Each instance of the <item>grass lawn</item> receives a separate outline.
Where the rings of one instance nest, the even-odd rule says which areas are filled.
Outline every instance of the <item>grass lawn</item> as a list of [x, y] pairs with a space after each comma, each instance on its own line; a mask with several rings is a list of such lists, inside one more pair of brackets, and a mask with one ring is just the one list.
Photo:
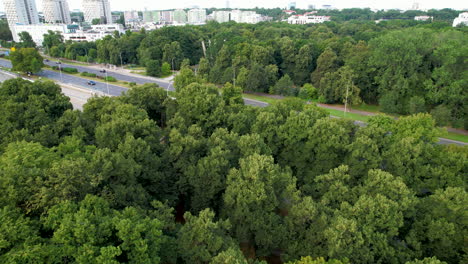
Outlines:
[[281, 100], [282, 99], [278, 99], [265, 96], [261, 96], [257, 95], [249, 94], [244, 93], [243, 96], [245, 98], [251, 99], [264, 102], [271, 104], [272, 104]]
[[321, 108], [323, 109], [329, 113], [329, 114], [337, 117], [355, 120], [366, 122], [368, 121], [369, 117], [370, 116], [366, 116], [354, 113], [347, 112], [346, 115], [344, 111], [336, 110], [335, 109]]
[[361, 104], [361, 105], [352, 106], [352, 110], [353, 109], [361, 111], [371, 112], [376, 113], [380, 112], [380, 106], [376, 105]]
[[449, 139], [463, 142], [468, 143], [468, 136], [451, 132], [447, 132], [449, 133], [443, 136], [443, 138], [445, 138]]

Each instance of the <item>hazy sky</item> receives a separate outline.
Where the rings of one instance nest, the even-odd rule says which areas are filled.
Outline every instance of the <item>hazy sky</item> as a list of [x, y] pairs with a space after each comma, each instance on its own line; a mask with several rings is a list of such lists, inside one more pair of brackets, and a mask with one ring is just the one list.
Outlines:
[[[368, 7], [380, 9], [388, 9], [392, 8], [405, 9], [410, 9], [414, 2], [418, 2], [421, 9], [432, 9], [451, 8], [460, 10], [468, 8], [467, 0], [379, 0], [230, 0], [230, 8], [245, 7], [286, 7], [289, 2], [296, 2], [299, 8], [304, 8], [311, 4], [319, 7], [325, 4], [330, 4], [335, 7], [339, 8], [360, 7]], [[190, 7], [195, 5], [206, 8], [213, 7], [226, 7], [226, 0], [136, 0], [110, 0], [111, 10], [143, 10], [147, 8], [150, 10], [159, 9], [182, 8]], [[81, 9], [81, 0], [68, 0], [71, 9]], [[36, 0], [36, 4], [39, 11], [42, 11], [42, 0]], [[3, 0], [0, 0], [0, 10], [3, 10]]]

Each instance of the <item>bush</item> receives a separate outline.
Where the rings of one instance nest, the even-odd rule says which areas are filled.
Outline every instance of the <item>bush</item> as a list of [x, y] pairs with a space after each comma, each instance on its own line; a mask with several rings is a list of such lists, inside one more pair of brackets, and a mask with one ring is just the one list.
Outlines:
[[431, 111], [431, 114], [435, 121], [438, 126], [446, 126], [450, 124], [451, 114], [449, 108], [448, 108], [444, 105], [440, 105], [436, 107]]
[[169, 63], [165, 62], [162, 64], [161, 71], [161, 75], [164, 77], [169, 76], [171, 73], [171, 69]]
[[304, 84], [304, 86], [300, 89], [299, 94], [298, 96], [303, 99], [309, 99], [307, 100], [316, 99], [318, 96], [318, 92], [316, 88], [311, 84]]
[[135, 82], [131, 82], [130, 81], [129, 86], [133, 87], [137, 85]]
[[382, 96], [379, 101], [380, 107], [381, 105], [382, 112], [389, 113], [397, 113], [404, 114], [403, 108], [401, 103], [399, 101], [398, 95], [394, 92], [388, 92]]
[[90, 77], [94, 77], [95, 79], [96, 75], [96, 74], [93, 73], [83, 72], [79, 74], [81, 75], [79, 76]]
[[105, 81], [112, 82], [116, 82], [117, 80], [117, 79], [111, 76], [108, 76], [104, 78]]
[[62, 71], [66, 73], [74, 74], [78, 73], [78, 70], [75, 68], [66, 67], [62, 68]]

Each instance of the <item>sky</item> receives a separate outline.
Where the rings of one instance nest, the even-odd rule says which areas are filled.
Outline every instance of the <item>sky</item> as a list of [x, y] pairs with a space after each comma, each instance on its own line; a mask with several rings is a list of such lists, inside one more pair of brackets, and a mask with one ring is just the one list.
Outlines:
[[[414, 2], [418, 2], [421, 9], [434, 9], [450, 8], [460, 10], [468, 9], [468, 2], [465, 0], [229, 0], [230, 8], [237, 8], [264, 7], [268, 8], [279, 7], [283, 8], [287, 6], [289, 2], [296, 2], [297, 8], [305, 8], [311, 4], [320, 7], [325, 4], [329, 4], [337, 8], [344, 8], [357, 7], [362, 8], [369, 7], [375, 9], [400, 9], [405, 10], [411, 8]], [[145, 9], [152, 10], [164, 9], [185, 8], [196, 6], [207, 8], [214, 7], [221, 8], [226, 7], [226, 0], [172, 0], [168, 1], [164, 0], [109, 0], [112, 11], [136, 10], [140, 11]], [[71, 9], [81, 9], [81, 4], [82, 0], [67, 0]], [[36, 4], [39, 11], [42, 11], [42, 0], [36, 0]], [[3, 11], [3, 0], [0, 0], [0, 10]]]

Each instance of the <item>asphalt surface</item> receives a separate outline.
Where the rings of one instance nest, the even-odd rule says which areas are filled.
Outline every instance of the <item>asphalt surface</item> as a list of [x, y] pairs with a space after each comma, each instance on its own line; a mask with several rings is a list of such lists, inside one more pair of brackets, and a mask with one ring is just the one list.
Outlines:
[[[117, 79], [118, 80], [129, 82], [134, 82], [138, 84], [152, 83], [156, 83], [161, 86], [164, 84], [167, 85], [168, 83], [160, 81], [148, 79], [149, 78], [141, 77], [131, 76], [119, 73], [113, 71], [105, 70], [108, 71], [104, 73], [99, 70], [92, 67], [83, 66], [68, 64], [61, 62], [61, 66], [64, 67], [76, 68], [80, 73], [83, 72], [93, 73], [99, 76], [105, 77], [107, 73], [107, 76], [111, 76]], [[44, 64], [51, 66], [58, 66], [59, 64], [53, 61], [47, 61], [49, 62], [44, 61]]]
[[[93, 91], [100, 92], [114, 96], [118, 96], [126, 92], [129, 88], [118, 86], [103, 82], [95, 81], [96, 85], [87, 85], [88, 80], [81, 77], [57, 72], [50, 70], [43, 70], [36, 75], [43, 77], [56, 80], [67, 85], [87, 89]], [[151, 80], [142, 77], [142, 78], [135, 77], [109, 71], [107, 74], [119, 80], [130, 82], [134, 82], [138, 84], [151, 83], [155, 83], [164, 89], [168, 89], [170, 91], [174, 91], [174, 87], [169, 83]], [[77, 68], [79, 72], [85, 71], [103, 76], [106, 75], [98, 70], [89, 67], [73, 65], [62, 63], [61, 67], [70, 67]], [[265, 107], [270, 104], [252, 99], [243, 98], [246, 105], [249, 105], [259, 107]], [[452, 140], [443, 138], [439, 138], [439, 144], [454, 144], [464, 146], [468, 145], [467, 143]], [[0, 66], [10, 68], [12, 67], [11, 62], [4, 59], [0, 59]], [[355, 125], [363, 126], [366, 124], [359, 121], [355, 121]], [[45, 62], [49, 65], [56, 66], [56, 62]]]

